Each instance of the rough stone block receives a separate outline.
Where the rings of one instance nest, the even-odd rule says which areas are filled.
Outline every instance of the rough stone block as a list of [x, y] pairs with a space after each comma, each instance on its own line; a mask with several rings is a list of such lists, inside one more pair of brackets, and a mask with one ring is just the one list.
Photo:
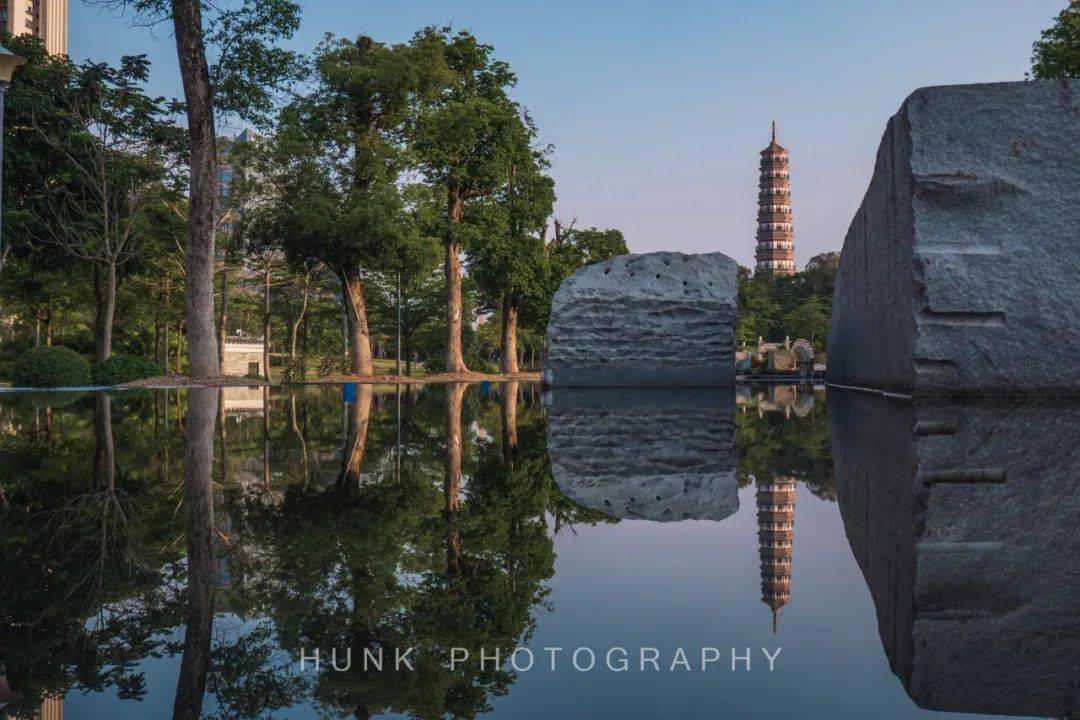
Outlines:
[[827, 373], [831, 383], [876, 388], [919, 396], [1000, 396], [1080, 394], [1080, 242], [1080, 81], [1033, 81], [925, 88], [912, 94], [886, 126], [869, 189], [847, 232], [836, 281]]
[[870, 394], [836, 390], [828, 393], [828, 413], [839, 505], [849, 543], [870, 590], [877, 613], [879, 632], [890, 666], [919, 707], [946, 712], [1047, 717], [1075, 717], [1080, 703], [1080, 537], [1075, 528], [1080, 506], [1075, 470], [1080, 461], [1080, 407], [1064, 403], [927, 399], [904, 402]]
[[738, 263], [721, 253], [692, 255], [670, 252], [639, 255], [627, 255], [580, 269], [563, 283], [554, 296], [548, 329], [543, 378], [545, 385], [568, 387], [731, 387], [734, 383], [734, 334]]
[[767, 356], [768, 370], [771, 372], [792, 372], [796, 370], [797, 366], [797, 361], [795, 353], [791, 349], [785, 348], [776, 348], [768, 351]]
[[719, 521], [735, 513], [739, 506], [735, 462], [734, 391], [730, 390], [587, 389], [556, 389], [546, 392], [548, 447], [555, 482], [575, 503], [617, 518], [668, 521], [695, 519]]

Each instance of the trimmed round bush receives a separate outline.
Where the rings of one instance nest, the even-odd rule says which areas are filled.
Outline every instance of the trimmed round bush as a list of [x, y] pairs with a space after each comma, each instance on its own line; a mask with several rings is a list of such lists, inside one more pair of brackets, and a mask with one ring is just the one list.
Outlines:
[[14, 385], [29, 387], [55, 387], [84, 386], [89, 384], [91, 379], [90, 364], [83, 356], [69, 348], [58, 346], [40, 346], [25, 351], [15, 362], [12, 379]]
[[139, 357], [114, 355], [93, 367], [92, 377], [94, 384], [108, 386], [118, 385], [162, 374], [162, 370], [155, 362]]

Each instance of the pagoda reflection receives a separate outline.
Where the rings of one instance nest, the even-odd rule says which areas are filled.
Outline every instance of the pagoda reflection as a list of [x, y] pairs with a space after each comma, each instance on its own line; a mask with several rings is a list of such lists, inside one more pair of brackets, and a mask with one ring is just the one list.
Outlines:
[[796, 494], [796, 480], [789, 477], [780, 477], [766, 482], [758, 481], [756, 489], [757, 514], [762, 600], [772, 611], [773, 632], [777, 631], [778, 611], [790, 600], [794, 530], [794, 518]]

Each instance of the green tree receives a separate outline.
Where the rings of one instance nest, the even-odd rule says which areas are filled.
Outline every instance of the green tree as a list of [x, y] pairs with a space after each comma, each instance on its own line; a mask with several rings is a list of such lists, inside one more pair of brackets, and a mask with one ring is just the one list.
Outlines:
[[70, 94], [77, 69], [66, 57], [50, 55], [41, 40], [29, 34], [12, 36], [5, 33], [2, 37], [2, 44], [15, 53], [27, 59], [27, 63], [16, 69], [12, 85], [6, 92], [4, 134], [3, 233], [0, 237], [0, 276], [10, 256], [32, 252], [36, 243], [35, 234], [40, 235], [42, 231], [33, 224], [36, 219], [32, 211], [36, 208], [41, 188], [41, 178], [63, 177], [67, 159], [46, 138], [70, 130], [70, 118], [58, 101]]
[[556, 220], [555, 225], [555, 237], [548, 246], [548, 251], [551, 257], [553, 288], [557, 289], [560, 283], [578, 269], [587, 265], [596, 264], [629, 252], [625, 239], [621, 231], [614, 229], [600, 229], [593, 227], [585, 229], [565, 228]]
[[315, 89], [284, 112], [276, 143], [276, 188], [266, 213], [257, 214], [250, 222], [285, 240], [287, 253], [293, 262], [319, 259], [339, 278], [348, 327], [350, 369], [353, 374], [372, 375], [374, 368], [364, 284], [365, 274], [396, 269], [400, 250], [413, 230], [398, 183], [407, 166], [402, 136], [412, 103], [422, 84], [412, 49], [405, 45], [387, 46], [363, 36], [351, 41], [328, 37], [315, 52]]
[[784, 330], [792, 337], [809, 339], [816, 352], [824, 352], [830, 319], [829, 313], [824, 303], [817, 296], [812, 296], [786, 314], [783, 319]]
[[816, 255], [808, 261], [804, 270], [789, 276], [776, 276], [770, 273], [753, 273], [747, 268], [740, 267], [738, 277], [736, 340], [739, 344], [756, 344], [759, 337], [771, 341], [802, 337], [812, 341], [817, 350], [825, 352], [833, 296], [834, 280], [840, 256], [834, 251]]
[[555, 199], [553, 180], [542, 172], [547, 168], [546, 148], [535, 148], [535, 129], [527, 116], [517, 129], [517, 155], [510, 157], [506, 167], [504, 184], [487, 200], [476, 204], [466, 213], [463, 225], [470, 274], [476, 281], [487, 309], [498, 311], [501, 328], [499, 343], [500, 368], [503, 373], [518, 373], [517, 331], [520, 308], [525, 298], [535, 298], [544, 292], [549, 269], [542, 234]]
[[748, 268], [740, 267], [738, 273], [738, 285], [736, 331], [736, 342], [740, 344], [756, 344], [759, 337], [768, 337], [780, 313], [780, 308], [772, 296], [772, 274], [754, 276]]
[[299, 26], [300, 6], [291, 0], [243, 0], [237, 5], [206, 3], [196, 0], [89, 0], [93, 3], [120, 10], [133, 9], [139, 22], [150, 24], [168, 23], [172, 26], [184, 91], [189, 143], [188, 161], [189, 175], [188, 231], [184, 257], [185, 315], [189, 342], [188, 355], [191, 375], [216, 378], [221, 369], [214, 322], [214, 252], [217, 223], [217, 177], [215, 115], [250, 120], [265, 120], [274, 104], [275, 92], [301, 74], [296, 55], [277, 46], [279, 39], [290, 37]]
[[1033, 43], [1032, 67], [1030, 73], [1031, 77], [1043, 79], [1060, 79], [1080, 77], [1080, 0], [1070, 0], [1069, 5], [1058, 14], [1052, 26], [1042, 32], [1041, 39]]
[[63, 120], [39, 125], [30, 117], [44, 143], [65, 159], [64, 172], [40, 190], [30, 211], [42, 242], [55, 244], [66, 254], [91, 266], [95, 303], [95, 343], [98, 363], [111, 356], [118, 290], [124, 268], [136, 257], [147, 225], [146, 208], [172, 193], [171, 174], [173, 153], [179, 148], [178, 130], [168, 119], [169, 106], [164, 99], [147, 96], [142, 89], [149, 76], [149, 65], [144, 56], [126, 56], [117, 69], [102, 63], [87, 63], [73, 70], [72, 82], [55, 102]]
[[424, 58], [428, 76], [443, 81], [438, 91], [429, 93], [420, 107], [413, 131], [413, 148], [427, 181], [446, 192], [446, 220], [444, 230], [444, 269], [446, 296], [446, 344], [445, 365], [448, 372], [467, 372], [462, 349], [463, 311], [461, 291], [462, 220], [468, 203], [491, 195], [504, 185], [507, 169], [519, 153], [521, 110], [507, 95], [517, 80], [508, 65], [492, 57], [493, 47], [481, 43], [467, 30], [452, 34], [449, 28], [428, 27], [415, 34], [412, 44], [420, 57]]
[[840, 253], [832, 251], [813, 256], [806, 264], [803, 275], [811, 293], [832, 299], [833, 294], [835, 278], [839, 265]]
[[629, 252], [625, 239], [621, 231], [614, 229], [600, 229], [593, 227], [586, 229], [575, 229], [572, 223], [566, 228], [557, 219], [554, 223], [554, 237], [546, 246], [548, 271], [546, 292], [541, 296], [527, 299], [522, 312], [523, 318], [533, 332], [541, 337], [545, 336], [552, 298], [562, 282], [581, 267], [602, 262]]

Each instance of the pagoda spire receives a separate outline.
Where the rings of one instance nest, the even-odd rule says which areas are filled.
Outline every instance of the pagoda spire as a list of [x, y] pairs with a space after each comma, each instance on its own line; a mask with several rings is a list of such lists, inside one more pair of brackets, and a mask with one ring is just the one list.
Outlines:
[[758, 226], [756, 237], [756, 272], [765, 272], [777, 275], [790, 275], [795, 273], [795, 263], [790, 198], [791, 194], [787, 150], [778, 143], [776, 137], [776, 123], [773, 119], [771, 129], [771, 142], [761, 153], [759, 191]]

